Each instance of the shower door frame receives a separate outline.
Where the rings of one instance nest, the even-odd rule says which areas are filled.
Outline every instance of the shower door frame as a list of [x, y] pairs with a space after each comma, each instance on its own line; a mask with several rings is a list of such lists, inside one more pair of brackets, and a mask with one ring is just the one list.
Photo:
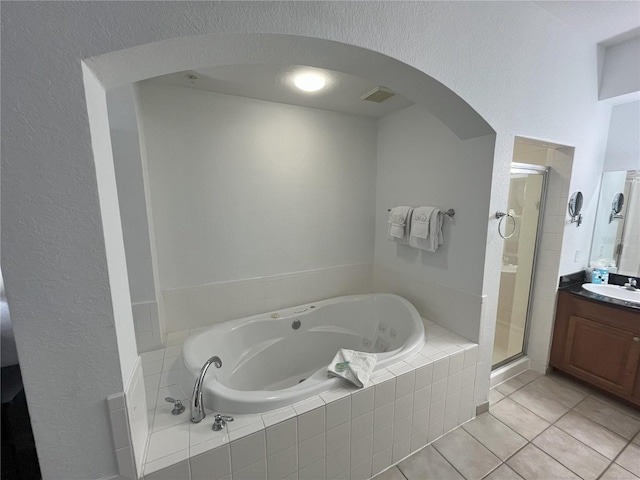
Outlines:
[[524, 330], [523, 335], [522, 348], [520, 352], [505, 359], [491, 366], [492, 371], [504, 366], [523, 357], [527, 354], [530, 331], [530, 325], [533, 295], [533, 289], [535, 285], [537, 260], [539, 250], [541, 241], [547, 190], [548, 184], [550, 167], [541, 165], [512, 162], [510, 172], [510, 189], [511, 187], [511, 175], [515, 173], [534, 174], [541, 174], [543, 178], [538, 211], [538, 219], [536, 229], [536, 236], [532, 262], [531, 276], [528, 296]]
[[628, 227], [627, 220], [628, 216], [627, 212], [632, 196], [633, 191], [640, 185], [640, 169], [638, 170], [633, 170], [634, 174], [630, 174], [631, 171], [627, 171], [627, 175], [625, 178], [625, 186], [623, 190], [625, 196], [623, 205], [624, 217], [619, 239], [616, 233], [616, 244], [614, 252], [614, 259], [619, 270], [620, 266], [620, 260], [624, 246], [625, 231]]

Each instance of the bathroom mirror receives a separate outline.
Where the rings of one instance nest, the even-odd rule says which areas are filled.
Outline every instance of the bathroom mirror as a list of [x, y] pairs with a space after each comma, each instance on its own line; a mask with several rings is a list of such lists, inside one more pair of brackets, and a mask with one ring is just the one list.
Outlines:
[[609, 266], [610, 272], [631, 276], [640, 276], [640, 189], [637, 185], [640, 181], [640, 170], [606, 172], [603, 174], [591, 250], [590, 261], [597, 261]]
[[583, 203], [583, 195], [581, 191], [578, 191], [573, 193], [570, 199], [568, 207], [571, 218], [571, 223], [577, 223], [577, 226], [580, 226], [582, 219], [581, 211]]
[[615, 219], [621, 219], [625, 218], [620, 214], [624, 204], [624, 193], [619, 192], [614, 195], [614, 198], [612, 204], [612, 209], [609, 218], [609, 224]]

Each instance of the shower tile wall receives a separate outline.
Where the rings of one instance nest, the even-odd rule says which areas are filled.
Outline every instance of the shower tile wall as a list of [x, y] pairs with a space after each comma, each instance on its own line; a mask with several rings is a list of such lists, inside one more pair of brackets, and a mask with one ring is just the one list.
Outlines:
[[480, 319], [480, 313], [484, 300], [482, 296], [469, 293], [438, 283], [436, 278], [433, 282], [415, 278], [405, 273], [375, 263], [374, 274], [374, 291], [380, 292], [394, 293], [403, 297], [410, 301], [422, 316], [457, 334], [473, 341], [477, 340], [477, 329], [472, 328]]
[[210, 325], [230, 320], [342, 295], [371, 293], [373, 288], [373, 264], [367, 263], [312, 270], [243, 280], [217, 283], [189, 288], [163, 290], [165, 329], [166, 334]]
[[133, 319], [138, 353], [146, 352], [163, 347], [163, 343], [158, 315], [158, 306], [157, 302], [145, 302], [132, 305]]
[[111, 395], [107, 399], [114, 449], [120, 473], [124, 478], [138, 478], [142, 470], [149, 430], [145, 385], [143, 377], [143, 367], [139, 358], [124, 392]]
[[560, 265], [562, 248], [565, 228], [569, 223], [567, 208], [572, 167], [572, 149], [561, 148], [552, 152], [549, 156], [548, 164], [550, 168], [542, 229], [542, 236], [537, 255], [530, 320], [530, 329], [527, 354], [531, 361], [531, 368], [541, 373], [545, 373], [548, 363], [555, 312], [555, 304], [558, 285], [558, 280], [560, 273], [571, 273], [571, 266], [568, 270]]

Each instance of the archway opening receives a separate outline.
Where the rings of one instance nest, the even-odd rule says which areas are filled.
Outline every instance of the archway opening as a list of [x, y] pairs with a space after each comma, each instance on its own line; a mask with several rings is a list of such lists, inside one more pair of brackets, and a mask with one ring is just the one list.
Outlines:
[[[495, 134], [489, 125], [458, 95], [425, 73], [390, 57], [358, 47], [325, 40], [294, 36], [226, 34], [183, 38], [142, 46], [89, 59], [85, 63], [85, 81], [107, 249], [121, 365], [124, 385], [136, 385], [129, 378], [142, 379], [142, 373], [137, 367], [138, 350], [136, 346], [129, 282], [134, 282], [131, 265], [127, 273], [126, 256], [121, 235], [128, 236], [122, 213], [123, 199], [118, 199], [121, 182], [114, 161], [116, 147], [109, 123], [107, 92], [120, 87], [165, 75], [234, 66], [254, 68], [258, 65], [297, 65], [350, 75], [397, 92], [414, 104], [377, 120], [369, 129], [374, 135], [375, 152], [369, 152], [370, 167], [365, 166], [353, 179], [369, 177], [358, 198], [368, 197], [368, 216], [359, 229], [365, 239], [367, 230], [373, 238], [368, 246], [370, 261], [334, 260], [332, 264], [295, 267], [295, 271], [275, 271], [259, 275], [272, 277], [294, 273], [310, 278], [309, 271], [357, 265], [359, 273], [351, 273], [359, 284], [367, 277], [367, 290], [395, 292], [409, 298], [423, 316], [472, 341], [478, 341], [481, 320], [482, 282], [487, 233], [486, 217], [490, 196]], [[387, 207], [403, 204], [418, 205], [423, 204], [455, 209], [458, 215], [447, 233], [450, 237], [439, 255], [428, 255], [386, 242]], [[222, 283], [217, 279], [186, 280], [183, 285], [164, 283], [172, 288], [163, 288], [160, 262], [150, 262], [155, 296], [149, 303], [159, 303], [158, 325], [159, 341], [166, 346], [167, 338], [162, 338], [166, 299], [177, 296], [171, 290], [183, 290], [180, 300], [170, 299], [174, 315], [177, 308], [195, 312], [197, 303], [184, 304], [194, 297], [204, 286]], [[142, 184], [148, 167], [166, 147], [149, 141], [151, 137], [161, 140], [164, 125], [140, 131]], [[157, 217], [148, 209], [154, 202], [154, 185], [147, 179], [142, 197], [150, 223], [165, 222], [165, 239], [170, 238], [171, 219]], [[153, 118], [150, 106], [157, 105], [163, 94], [157, 91], [155, 100], [148, 95], [153, 88], [142, 87], [148, 96], [138, 95], [144, 117]], [[249, 281], [239, 289], [255, 284], [256, 272], [240, 270], [243, 278], [227, 278], [224, 282]], [[336, 213], [348, 199], [347, 192], [354, 190], [346, 187], [332, 199]], [[150, 258], [158, 249], [157, 228], [148, 228]], [[329, 243], [324, 252], [324, 258], [341, 247]], [[220, 222], [210, 230], [214, 237], [226, 228]], [[335, 218], [328, 211], [324, 213], [324, 225], [331, 224]], [[137, 307], [146, 319], [154, 310]], [[165, 205], [175, 204], [176, 197], [164, 198]], [[167, 186], [172, 174], [169, 168], [164, 171]], [[200, 226], [204, 215], [198, 215], [192, 224]], [[167, 112], [177, 107], [165, 104], [161, 110]], [[335, 235], [338, 239], [345, 230], [344, 224]], [[466, 278], [464, 287], [459, 284], [460, 274]], [[352, 212], [353, 218], [362, 218], [362, 212]], [[271, 288], [265, 281], [257, 290]], [[188, 259], [187, 264], [197, 262], [197, 256]], [[286, 278], [276, 278], [278, 282], [292, 282]], [[197, 172], [191, 180], [203, 177]], [[184, 212], [178, 212], [176, 218], [184, 217]], [[170, 158], [163, 162], [170, 168]], [[156, 184], [156, 192], [163, 189]]]

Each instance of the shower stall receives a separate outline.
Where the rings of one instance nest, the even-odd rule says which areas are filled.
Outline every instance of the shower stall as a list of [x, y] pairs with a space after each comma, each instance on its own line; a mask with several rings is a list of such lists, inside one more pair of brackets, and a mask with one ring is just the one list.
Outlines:
[[542, 229], [542, 216], [548, 172], [548, 167], [537, 165], [518, 163], [512, 163], [511, 170], [508, 203], [508, 209], [503, 218], [500, 233], [505, 239], [503, 251], [496, 326], [492, 364], [493, 370], [526, 354], [526, 348], [536, 253]]

